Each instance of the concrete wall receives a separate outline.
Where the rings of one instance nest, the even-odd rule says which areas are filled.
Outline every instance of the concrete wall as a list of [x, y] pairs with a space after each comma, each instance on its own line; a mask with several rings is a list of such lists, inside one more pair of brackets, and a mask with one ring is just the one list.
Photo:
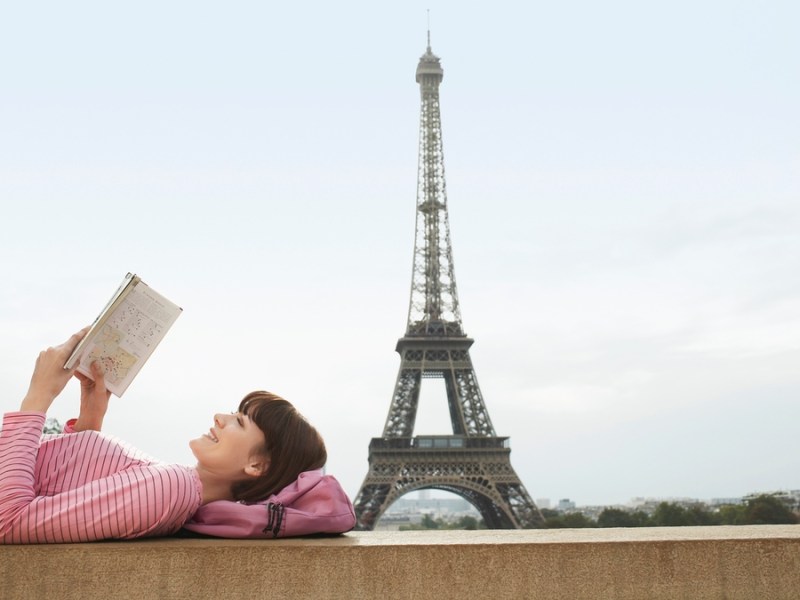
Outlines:
[[666, 598], [792, 600], [800, 599], [800, 526], [765, 526], [503, 531], [393, 532], [360, 532], [338, 537], [259, 541], [188, 539], [164, 539], [72, 545], [0, 546], [0, 600], [121, 598], [143, 600], [162, 598], [316, 598], [354, 599], [365, 598], [476, 598], [655, 599]]

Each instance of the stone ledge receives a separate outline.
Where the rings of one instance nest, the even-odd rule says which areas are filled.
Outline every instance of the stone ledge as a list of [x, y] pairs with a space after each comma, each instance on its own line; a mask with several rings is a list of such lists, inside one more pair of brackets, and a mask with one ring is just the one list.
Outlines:
[[584, 599], [737, 598], [778, 600], [800, 598], [800, 526], [767, 526], [501, 531], [353, 532], [340, 537], [253, 541], [169, 538], [126, 542], [25, 546], [0, 546], [0, 597], [4, 600], [51, 598], [132, 598], [139, 600], [162, 598], [330, 598], [334, 599], [385, 598], [477, 598]]

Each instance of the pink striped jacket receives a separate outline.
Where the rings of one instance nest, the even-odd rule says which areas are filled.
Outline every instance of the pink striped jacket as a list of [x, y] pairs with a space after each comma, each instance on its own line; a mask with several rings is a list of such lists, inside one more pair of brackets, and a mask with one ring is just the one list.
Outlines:
[[4, 414], [0, 440], [0, 544], [83, 542], [107, 539], [128, 539], [172, 534], [179, 530], [200, 506], [202, 497], [201, 484], [195, 469], [181, 465], [160, 463], [113, 437], [93, 431], [51, 435], [41, 435], [46, 415], [36, 412], [13, 412]]

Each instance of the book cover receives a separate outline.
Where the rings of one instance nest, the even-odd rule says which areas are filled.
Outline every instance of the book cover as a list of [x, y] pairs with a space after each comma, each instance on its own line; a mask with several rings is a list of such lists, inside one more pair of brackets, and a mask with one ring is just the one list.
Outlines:
[[118, 288], [66, 362], [64, 368], [69, 369], [77, 364], [77, 370], [91, 378], [90, 364], [98, 360], [103, 367], [106, 389], [120, 398], [183, 310], [178, 306], [154, 290], [133, 273], [128, 273]]

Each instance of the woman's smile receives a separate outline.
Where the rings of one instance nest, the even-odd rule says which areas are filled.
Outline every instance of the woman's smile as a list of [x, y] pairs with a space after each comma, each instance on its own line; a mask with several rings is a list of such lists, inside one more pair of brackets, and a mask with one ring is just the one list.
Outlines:
[[253, 463], [253, 457], [258, 456], [265, 443], [264, 433], [250, 419], [247, 415], [240, 413], [231, 414], [215, 414], [213, 420], [213, 426], [204, 434], [190, 443], [190, 447], [198, 462], [198, 466], [202, 467], [211, 472], [230, 477], [234, 480], [239, 479], [245, 468]]

